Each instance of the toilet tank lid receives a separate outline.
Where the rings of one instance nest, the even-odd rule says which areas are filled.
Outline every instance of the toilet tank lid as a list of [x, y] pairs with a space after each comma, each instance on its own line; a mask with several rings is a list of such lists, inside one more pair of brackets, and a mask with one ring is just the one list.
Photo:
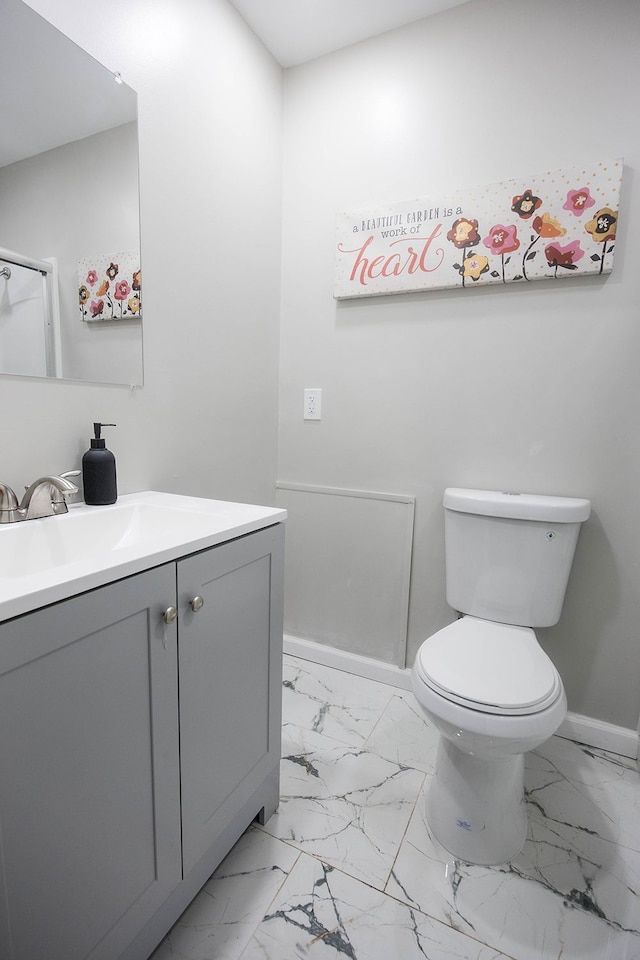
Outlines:
[[458, 488], [447, 488], [444, 493], [443, 502], [445, 508], [453, 511], [488, 516], [562, 523], [582, 522], [588, 519], [591, 509], [591, 503], [588, 499], [506, 492]]

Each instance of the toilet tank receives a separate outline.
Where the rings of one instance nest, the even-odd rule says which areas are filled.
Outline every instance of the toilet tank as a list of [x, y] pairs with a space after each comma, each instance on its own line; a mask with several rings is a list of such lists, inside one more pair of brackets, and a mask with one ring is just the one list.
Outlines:
[[444, 492], [447, 602], [458, 612], [498, 622], [533, 627], [551, 626], [559, 620], [580, 527], [590, 514], [591, 502], [583, 499], [455, 488], [447, 488]]

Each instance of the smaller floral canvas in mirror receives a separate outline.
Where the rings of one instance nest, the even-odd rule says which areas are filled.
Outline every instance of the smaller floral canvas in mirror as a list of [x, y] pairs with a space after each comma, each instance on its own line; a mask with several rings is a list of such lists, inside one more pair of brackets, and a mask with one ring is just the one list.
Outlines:
[[108, 255], [100, 255], [84, 258], [78, 261], [78, 288], [79, 306], [82, 322], [133, 320], [142, 318], [140, 256], [138, 252], [121, 252]]

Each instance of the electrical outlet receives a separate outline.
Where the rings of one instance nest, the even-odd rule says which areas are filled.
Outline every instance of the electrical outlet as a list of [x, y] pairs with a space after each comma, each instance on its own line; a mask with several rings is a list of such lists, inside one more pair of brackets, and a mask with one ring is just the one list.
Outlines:
[[304, 405], [303, 414], [304, 420], [321, 420], [321, 398], [322, 390], [319, 388], [306, 388], [304, 391]]

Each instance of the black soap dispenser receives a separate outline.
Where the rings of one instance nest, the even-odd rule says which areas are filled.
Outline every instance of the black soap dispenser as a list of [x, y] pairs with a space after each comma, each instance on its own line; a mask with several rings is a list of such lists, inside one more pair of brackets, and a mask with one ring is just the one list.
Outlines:
[[101, 436], [101, 428], [107, 426], [117, 426], [113, 424], [105, 424], [93, 422], [95, 438], [91, 440], [91, 447], [84, 455], [82, 459], [82, 472], [85, 503], [91, 505], [107, 505], [115, 503], [117, 498], [116, 463], [113, 453], [106, 448], [105, 441]]

